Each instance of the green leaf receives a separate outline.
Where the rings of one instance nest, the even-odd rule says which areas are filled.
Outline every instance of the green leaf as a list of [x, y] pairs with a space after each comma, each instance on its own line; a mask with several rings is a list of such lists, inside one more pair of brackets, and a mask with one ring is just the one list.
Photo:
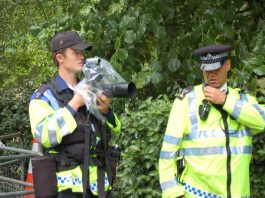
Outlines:
[[260, 76], [265, 75], [265, 66], [261, 66], [257, 68], [256, 68], [252, 71], [255, 71], [253, 72]]
[[222, 28], [224, 32], [224, 36], [231, 39], [234, 37], [234, 31], [230, 26], [226, 26]]
[[90, 31], [91, 26], [90, 23], [86, 22], [85, 22], [83, 26], [83, 27], [85, 31], [86, 32]]
[[120, 60], [124, 60], [128, 57], [128, 53], [127, 50], [123, 49], [118, 49], [118, 51], [116, 53], [117, 58]]
[[33, 36], [37, 36], [41, 30], [41, 27], [37, 26], [31, 26], [30, 29], [30, 31]]
[[77, 31], [80, 31], [81, 30], [81, 26], [80, 22], [75, 22], [73, 25], [73, 29]]
[[169, 61], [168, 68], [171, 72], [175, 72], [180, 66], [180, 62], [178, 58], [173, 58], [175, 59], [172, 59]]
[[115, 40], [114, 48], [117, 50], [120, 46], [120, 37], [117, 37], [116, 42]]
[[137, 34], [140, 36], [144, 34], [146, 30], [146, 24], [142, 22], [139, 24], [139, 25], [138, 29]]
[[130, 27], [134, 24], [135, 24], [136, 19], [134, 18], [136, 17], [132, 17], [125, 15], [122, 20], [120, 24], [120, 28], [123, 28], [121, 29]]
[[158, 38], [162, 38], [165, 37], [166, 34], [165, 29], [164, 27], [160, 26], [156, 26], [155, 32], [155, 36]]
[[134, 31], [132, 30], [128, 30], [130, 31], [126, 31], [124, 36], [124, 40], [125, 42], [130, 44], [134, 42], [136, 39], [136, 35]]
[[159, 71], [161, 68], [161, 66], [158, 61], [154, 61], [153, 63], [152, 61], [151, 68], [155, 71]]
[[151, 78], [152, 83], [156, 85], [156, 84], [160, 83], [161, 80], [162, 82], [162, 75], [160, 73], [156, 72], [154, 72], [152, 76], [152, 80]]

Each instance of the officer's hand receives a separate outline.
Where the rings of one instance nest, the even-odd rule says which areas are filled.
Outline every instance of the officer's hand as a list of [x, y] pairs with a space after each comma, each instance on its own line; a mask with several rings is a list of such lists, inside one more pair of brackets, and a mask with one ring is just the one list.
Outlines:
[[95, 92], [96, 92], [91, 85], [87, 84], [84, 78], [83, 80], [78, 83], [75, 87], [74, 89], [74, 93], [80, 95], [78, 96], [82, 96], [84, 101], [82, 102], [85, 102], [81, 105], [84, 105], [84, 103], [87, 107], [88, 109], [95, 101], [96, 97], [97, 97]]
[[215, 104], [219, 105], [223, 105], [225, 101], [226, 95], [226, 94], [222, 92], [218, 89], [213, 87], [207, 86], [206, 87], [205, 86], [203, 90], [206, 100], [207, 100], [212, 103]]
[[110, 101], [110, 99], [106, 96], [102, 94], [100, 95], [98, 95], [97, 98], [97, 106], [100, 113], [105, 114], [109, 111]]
[[85, 101], [81, 95], [82, 94], [76, 93], [73, 97], [68, 103], [68, 105], [69, 105], [76, 111], [78, 111], [79, 107], [83, 106], [84, 104], [85, 106]]

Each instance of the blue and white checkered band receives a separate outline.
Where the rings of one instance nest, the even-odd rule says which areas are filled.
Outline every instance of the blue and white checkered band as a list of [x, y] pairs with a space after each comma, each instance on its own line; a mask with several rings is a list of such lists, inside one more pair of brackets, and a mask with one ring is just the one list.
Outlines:
[[221, 53], [214, 55], [213, 55], [209, 53], [205, 56], [201, 56], [200, 58], [202, 63], [208, 64], [213, 63], [220, 62], [222, 58], [227, 57], [228, 55], [228, 53], [226, 52], [222, 53]]
[[210, 53], [205, 56], [201, 56], [201, 61], [202, 63], [200, 69], [204, 71], [211, 71], [216, 70], [220, 68], [222, 66], [220, 62], [222, 59], [223, 58], [228, 56], [228, 53], [226, 52], [222, 53], [220, 53], [215, 55], [211, 55]]

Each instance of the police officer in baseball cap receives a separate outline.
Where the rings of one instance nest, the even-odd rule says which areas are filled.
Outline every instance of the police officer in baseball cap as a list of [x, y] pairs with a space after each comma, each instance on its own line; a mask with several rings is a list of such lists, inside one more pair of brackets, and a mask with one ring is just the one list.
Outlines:
[[51, 40], [50, 46], [50, 50], [51, 50], [53, 56], [53, 60], [56, 66], [59, 67], [58, 56], [58, 54], [64, 54], [67, 48], [77, 51], [82, 52], [82, 53], [85, 51], [91, 51], [93, 47], [92, 46], [90, 43], [83, 41], [79, 35], [76, 31], [66, 31], [64, 32], [60, 32], [56, 34], [55, 35]]
[[80, 37], [77, 32], [73, 31], [65, 31], [67, 32], [62, 32], [58, 33], [52, 38], [51, 43], [51, 50], [53, 53], [55, 52], [66, 48], [70, 48], [76, 50], [82, 51], [83, 50], [92, 50], [92, 45], [89, 43], [82, 41]]
[[[121, 123], [118, 117], [110, 107], [110, 98], [102, 93], [96, 95], [96, 107], [99, 113], [103, 115], [105, 120], [100, 120], [94, 116], [90, 109], [86, 105], [88, 102], [92, 107], [92, 97], [87, 102], [88, 93], [92, 93], [91, 87], [79, 80], [78, 75], [83, 71], [84, 61], [85, 61], [84, 50], [92, 50], [92, 45], [81, 39], [77, 32], [73, 31], [59, 32], [51, 39], [51, 50], [55, 62], [58, 68], [58, 75], [54, 78], [46, 83], [41, 85], [32, 95], [29, 107], [29, 114], [33, 136], [43, 145], [45, 153], [52, 162], [47, 165], [42, 160], [39, 164], [40, 170], [38, 175], [34, 178], [34, 192], [37, 197], [66, 198], [79, 198], [112, 197], [111, 187], [115, 177], [115, 170], [119, 154], [119, 150], [115, 148], [117, 152], [110, 158], [112, 151], [109, 146], [110, 138], [119, 133], [121, 128]], [[49, 182], [45, 182], [48, 174]], [[35, 163], [34, 171], [38, 170]], [[44, 165], [47, 169], [43, 170]]]

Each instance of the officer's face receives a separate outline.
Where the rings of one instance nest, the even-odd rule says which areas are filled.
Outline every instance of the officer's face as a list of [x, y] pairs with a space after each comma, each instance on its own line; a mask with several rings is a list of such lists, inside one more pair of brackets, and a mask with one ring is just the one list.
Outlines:
[[83, 51], [79, 51], [68, 48], [67, 48], [64, 54], [57, 54], [59, 55], [57, 58], [57, 59], [59, 63], [59, 68], [62, 69], [66, 70], [69, 72], [78, 73], [82, 71], [82, 69], [84, 62], [84, 58]]
[[227, 78], [227, 74], [230, 69], [230, 60], [227, 60], [223, 65], [222, 67], [216, 70], [210, 71], [204, 71], [203, 73], [204, 79], [207, 85], [208, 85], [215, 88], [219, 88], [226, 82]]

